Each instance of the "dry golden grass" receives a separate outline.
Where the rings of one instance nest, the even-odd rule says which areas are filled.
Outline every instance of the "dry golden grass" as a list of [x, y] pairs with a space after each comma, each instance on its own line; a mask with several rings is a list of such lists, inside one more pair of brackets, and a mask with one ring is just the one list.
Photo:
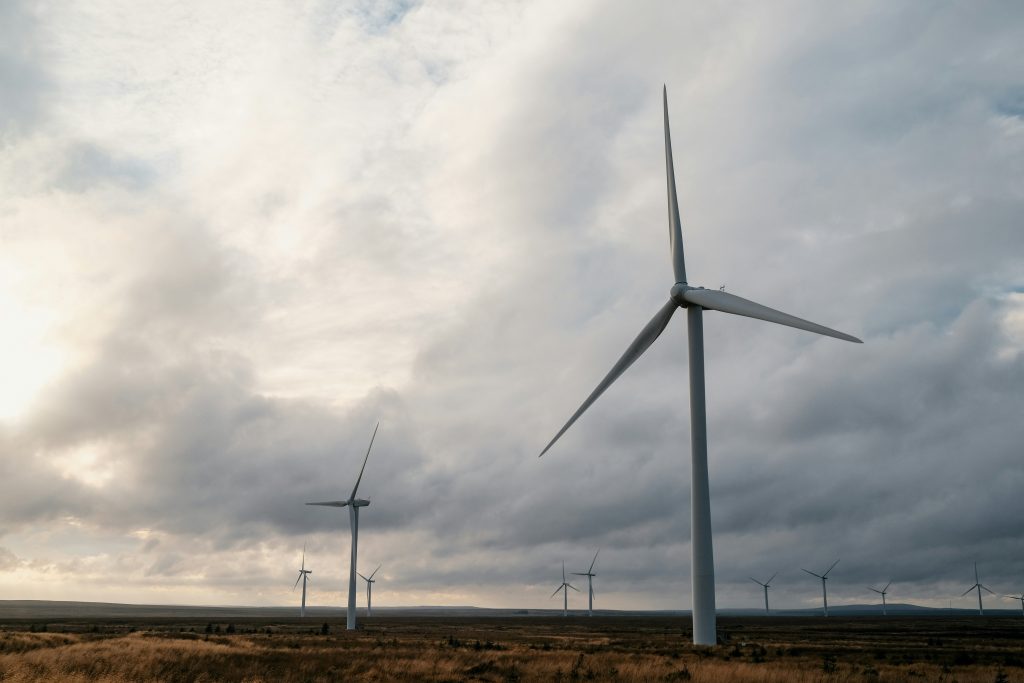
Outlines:
[[534, 619], [444, 620], [376, 618], [358, 632], [336, 631], [333, 636], [310, 632], [308, 622], [276, 623], [268, 636], [265, 624], [234, 635], [195, 635], [180, 624], [135, 624], [94, 628], [71, 624], [57, 625], [68, 632], [34, 633], [10, 630], [0, 633], [0, 682], [56, 681], [81, 682], [231, 681], [301, 683], [379, 681], [558, 681], [566, 683], [577, 681], [690, 681], [708, 683], [807, 683], [936, 681], [964, 683], [1024, 682], [1024, 628], [1015, 621], [959, 622], [932, 620], [848, 620], [722, 620], [726, 645], [708, 649], [689, 646], [683, 621], [663, 619]]

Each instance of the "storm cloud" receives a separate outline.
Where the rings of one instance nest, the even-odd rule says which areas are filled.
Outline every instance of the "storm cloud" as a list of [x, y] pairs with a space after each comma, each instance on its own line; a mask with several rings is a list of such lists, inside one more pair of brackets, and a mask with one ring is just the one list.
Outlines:
[[748, 579], [778, 572], [776, 606], [816, 605], [817, 586], [799, 567], [819, 571], [841, 557], [829, 589], [839, 604], [870, 601], [865, 585], [894, 581], [890, 601], [942, 605], [972, 583], [975, 560], [986, 584], [1004, 593], [1022, 591], [1024, 391], [1024, 12], [1010, 4], [763, 4], [469, 3], [129, 3], [5, 6], [0, 70], [0, 369], [0, 597], [283, 605], [304, 543], [315, 574], [312, 601], [338, 605], [348, 547], [347, 514], [302, 503], [348, 497], [375, 423], [382, 424], [359, 492], [373, 501], [361, 517], [360, 562], [383, 565], [375, 594], [382, 603], [545, 607], [562, 562], [582, 570], [599, 547], [599, 604], [609, 608], [689, 608], [689, 437], [685, 323], [678, 315], [658, 343], [541, 459], [535, 457], [667, 298], [671, 274], [666, 240], [660, 88], [667, 84], [688, 268], [692, 282], [745, 296], [864, 338], [863, 347], [712, 312], [705, 317], [712, 510], [720, 607], [756, 606], [762, 594]]

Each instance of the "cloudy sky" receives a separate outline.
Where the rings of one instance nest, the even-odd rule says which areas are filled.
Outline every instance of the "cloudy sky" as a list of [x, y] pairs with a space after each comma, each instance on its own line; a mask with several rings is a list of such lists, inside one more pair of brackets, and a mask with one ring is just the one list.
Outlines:
[[661, 89], [667, 83], [690, 282], [739, 294], [864, 338], [863, 347], [723, 314], [706, 314], [710, 468], [719, 606], [757, 606], [762, 593], [747, 577], [777, 573], [774, 603], [792, 608], [818, 604], [818, 586], [799, 567], [820, 571], [841, 557], [829, 587], [835, 603], [867, 602], [867, 586], [893, 580], [890, 601], [942, 605], [972, 584], [975, 559], [985, 583], [1001, 593], [1024, 591], [1024, 8], [1016, 3], [703, 3], [376, 1], [61, 2], [7, 0], [0, 13], [0, 598], [257, 605], [288, 604], [305, 542], [314, 604], [340, 604], [348, 562], [347, 513], [302, 503], [348, 496], [375, 422], [382, 424], [360, 491], [374, 502], [361, 516], [360, 569], [380, 564], [378, 603], [546, 607], [563, 562], [581, 572], [599, 547], [598, 605], [610, 608], [689, 608], [689, 427], [684, 315], [542, 460], [537, 454], [666, 299], [673, 280], [667, 251]]

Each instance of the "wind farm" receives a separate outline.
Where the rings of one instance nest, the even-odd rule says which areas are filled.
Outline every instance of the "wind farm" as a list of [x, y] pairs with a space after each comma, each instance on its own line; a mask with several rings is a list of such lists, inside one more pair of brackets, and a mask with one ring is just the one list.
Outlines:
[[73, 3], [6, 0], [0, 13], [0, 681], [475, 682], [1024, 683], [1024, 419], [1024, 3], [760, 3], [468, 2], [461, 0]]

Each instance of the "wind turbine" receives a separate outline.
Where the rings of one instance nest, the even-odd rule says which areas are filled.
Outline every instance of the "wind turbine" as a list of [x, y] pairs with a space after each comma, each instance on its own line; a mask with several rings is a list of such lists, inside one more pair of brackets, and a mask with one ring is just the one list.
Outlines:
[[983, 615], [982, 592], [981, 594], [982, 589], [994, 595], [996, 594], [987, 587], [980, 583], [980, 580], [978, 576], [977, 564], [975, 561], [974, 566], [976, 582], [959, 597], [963, 597], [972, 591], [977, 589], [979, 615]]
[[766, 615], [770, 614], [768, 598], [768, 590], [770, 587], [770, 583], [777, 575], [777, 573], [772, 575], [766, 582], [761, 582], [754, 578], [750, 577], [752, 581], [763, 587], [764, 593], [765, 611]]
[[588, 578], [588, 616], [593, 616], [593, 602], [594, 592], [592, 584], [592, 578], [597, 575], [592, 572], [592, 571], [600, 550], [598, 549], [587, 572], [583, 573], [572, 573], [572, 575], [587, 576]]
[[1006, 595], [1005, 597], [1011, 598], [1015, 600], [1019, 600], [1021, 603], [1021, 608], [1022, 616], [1024, 616], [1024, 594], [1016, 596], [1014, 595]]
[[691, 538], [693, 638], [695, 644], [716, 645], [714, 571], [708, 476], [703, 339], [703, 310], [714, 310], [776, 323], [861, 344], [858, 338], [787, 314], [720, 290], [691, 286], [687, 280], [670, 137], [666, 89], [663, 94], [670, 250], [674, 276], [669, 300], [643, 329], [610, 371], [541, 453], [542, 457], [600, 395], [613, 383], [649, 348], [665, 329], [677, 308], [687, 309], [690, 386], [691, 479]]
[[839, 560], [837, 559], [829, 568], [827, 571], [820, 575], [805, 569], [801, 569], [811, 575], [821, 579], [823, 592], [824, 617], [828, 617], [827, 591], [826, 586], [827, 577], [833, 568], [838, 564]]
[[890, 581], [884, 588], [880, 590], [872, 587], [867, 587], [871, 590], [881, 595], [882, 599], [883, 607], [883, 615], [887, 615], [886, 606], [886, 598], [887, 590], [892, 582]]
[[358, 574], [360, 578], [367, 582], [367, 617], [372, 616], [372, 585], [375, 581], [374, 576], [382, 565], [379, 565], [369, 577], [364, 576], [360, 573]]
[[356, 484], [347, 500], [307, 503], [307, 505], [338, 507], [349, 507], [350, 524], [352, 537], [347, 615], [347, 630], [356, 630], [356, 576], [359, 508], [370, 505], [370, 501], [356, 498], [357, 491], [379, 425], [379, 421], [375, 428], [361, 469]]
[[568, 614], [567, 609], [567, 590], [571, 588], [579, 593], [579, 590], [567, 582], [565, 573], [564, 562], [562, 564], [562, 572], [563, 580], [561, 584], [553, 593], [550, 597], [554, 597], [560, 591], [564, 591], [563, 613], [563, 617], [567, 617]]
[[305, 611], [307, 588], [308, 575], [313, 571], [304, 569], [304, 556], [306, 547], [304, 543], [301, 567], [299, 571], [299, 575], [296, 582], [293, 586], [293, 591], [297, 587], [300, 580], [302, 581], [302, 597], [300, 611], [300, 617], [305, 617]]

